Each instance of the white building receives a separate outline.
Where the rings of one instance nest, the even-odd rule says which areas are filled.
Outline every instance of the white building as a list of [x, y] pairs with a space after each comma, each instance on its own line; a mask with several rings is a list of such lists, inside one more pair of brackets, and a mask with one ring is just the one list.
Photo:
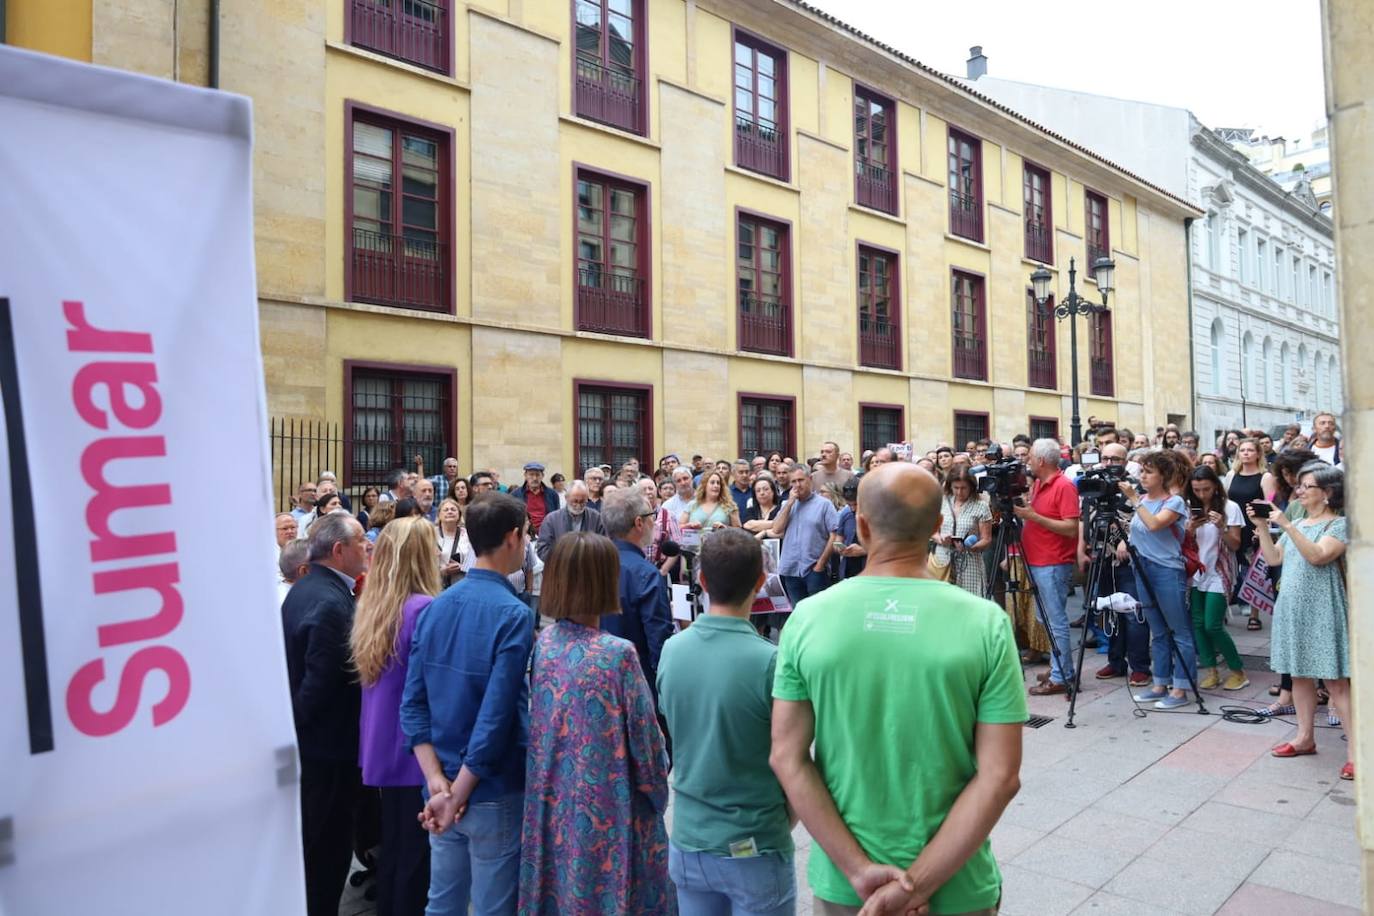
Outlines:
[[1287, 192], [1184, 109], [992, 78], [985, 75], [986, 59], [976, 52], [970, 63], [970, 87], [1207, 210], [1207, 216], [1192, 223], [1190, 234], [1193, 404], [1185, 411], [1166, 404], [1168, 411], [1184, 414], [1206, 441], [1221, 431], [1245, 426], [1267, 428], [1296, 421], [1308, 423], [1319, 410], [1340, 411], [1342, 402], [1332, 223], [1309, 194]]

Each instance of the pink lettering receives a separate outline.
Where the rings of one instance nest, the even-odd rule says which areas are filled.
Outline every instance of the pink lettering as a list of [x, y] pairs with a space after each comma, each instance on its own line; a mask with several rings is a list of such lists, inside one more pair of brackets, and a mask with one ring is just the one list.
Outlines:
[[[103, 385], [108, 391], [110, 410], [123, 425], [132, 429], [144, 429], [156, 422], [161, 417], [161, 398], [154, 386], [157, 380], [156, 366], [150, 363], [95, 362], [82, 367], [75, 376], [72, 396], [78, 414], [91, 426], [102, 430], [108, 428], [108, 418], [105, 412], [96, 406], [92, 396], [97, 385]], [[139, 407], [131, 406], [125, 392], [130, 386], [138, 391], [143, 399]]]
[[94, 592], [98, 595], [152, 588], [159, 598], [158, 611], [150, 617], [101, 626], [98, 630], [98, 639], [100, 647], [109, 647], [144, 640], [154, 640], [169, 634], [179, 625], [184, 613], [183, 601], [175, 585], [179, 580], [179, 569], [176, 563], [99, 572], [94, 575]]
[[109, 526], [112, 513], [122, 509], [167, 505], [171, 503], [170, 486], [165, 484], [126, 486], [113, 486], [105, 479], [105, 466], [115, 458], [165, 457], [165, 439], [161, 436], [138, 437], [109, 437], [93, 441], [82, 453], [80, 466], [83, 479], [95, 492], [87, 507], [86, 522], [94, 538], [90, 548], [92, 560], [97, 562], [118, 559], [173, 553], [176, 549], [175, 535], [171, 532], [130, 536], [114, 534]]
[[104, 737], [120, 731], [130, 725], [136, 715], [147, 676], [155, 671], [162, 671], [169, 680], [167, 693], [152, 706], [153, 727], [165, 725], [178, 715], [186, 705], [190, 691], [190, 671], [185, 660], [179, 652], [167, 646], [155, 645], [140, 649], [132, 654], [120, 673], [119, 684], [113, 706], [106, 711], [97, 710], [93, 704], [93, 692], [105, 678], [105, 662], [98, 658], [82, 666], [69, 682], [66, 698], [67, 713], [74, 726], [82, 733], [94, 737]]
[[67, 332], [68, 349], [75, 352], [118, 352], [151, 354], [153, 352], [151, 334], [144, 333], [98, 329], [88, 323], [84, 313], [84, 302], [68, 300], [63, 302], [63, 314], [72, 329]]

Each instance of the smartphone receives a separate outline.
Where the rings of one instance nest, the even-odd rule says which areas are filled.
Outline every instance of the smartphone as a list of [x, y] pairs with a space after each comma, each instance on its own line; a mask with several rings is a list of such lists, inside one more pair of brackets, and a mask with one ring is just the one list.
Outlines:
[[1251, 505], [1254, 511], [1255, 516], [1261, 518], [1267, 518], [1271, 515], [1272, 505], [1266, 502], [1258, 501], [1252, 501]]
[[1201, 507], [1193, 507], [1191, 510], [1191, 516], [1194, 518], [1200, 518], [1204, 516], [1205, 510]]

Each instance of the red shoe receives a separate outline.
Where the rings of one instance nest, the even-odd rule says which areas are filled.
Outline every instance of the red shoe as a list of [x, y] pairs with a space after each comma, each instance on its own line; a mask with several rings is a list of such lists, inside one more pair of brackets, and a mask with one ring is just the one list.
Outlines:
[[1355, 774], [1353, 763], [1348, 761], [1343, 766], [1340, 772], [1340, 778], [1343, 780], [1354, 780]]
[[1122, 677], [1124, 672], [1109, 664], [1097, 671], [1095, 677], [1102, 680], [1113, 679]]
[[1151, 677], [1149, 673], [1143, 672], [1135, 672], [1130, 675], [1128, 682], [1131, 687], [1148, 686], [1151, 682]]
[[[1309, 755], [1315, 755], [1317, 752], [1315, 745], [1307, 749], [1299, 749], [1289, 742], [1285, 742], [1278, 745], [1272, 749], [1271, 755], [1275, 757], [1286, 758]], [[1353, 777], [1353, 765], [1352, 767], [1352, 779]]]

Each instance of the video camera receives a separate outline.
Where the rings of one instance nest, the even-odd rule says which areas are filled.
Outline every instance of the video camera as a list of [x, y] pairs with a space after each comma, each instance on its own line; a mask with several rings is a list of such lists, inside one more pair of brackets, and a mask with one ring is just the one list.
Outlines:
[[979, 484], [979, 492], [987, 492], [1000, 504], [1006, 505], [1029, 491], [1029, 482], [1025, 465], [1014, 458], [1005, 458], [1002, 447], [994, 442], [987, 450], [985, 464], [971, 467], [969, 472], [976, 476], [982, 475]]
[[1103, 465], [1097, 452], [1086, 452], [1081, 459], [1083, 470], [1078, 480], [1078, 490], [1081, 499], [1092, 508], [1104, 508], [1114, 511], [1124, 511], [1129, 508], [1126, 497], [1118, 485], [1123, 481], [1131, 482], [1141, 494], [1143, 489], [1137, 480], [1129, 476], [1125, 465]]

